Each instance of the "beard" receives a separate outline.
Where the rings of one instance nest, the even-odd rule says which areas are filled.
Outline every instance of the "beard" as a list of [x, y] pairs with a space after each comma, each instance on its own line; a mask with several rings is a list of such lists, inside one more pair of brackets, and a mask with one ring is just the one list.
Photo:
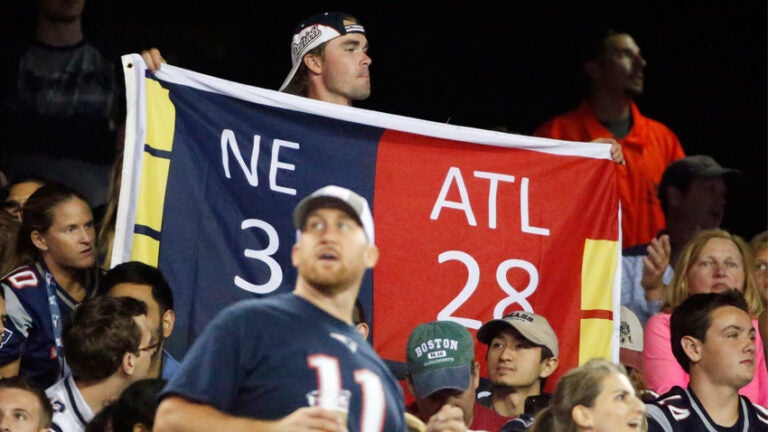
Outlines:
[[331, 269], [325, 269], [318, 266], [301, 266], [298, 270], [299, 275], [311, 286], [320, 292], [328, 294], [333, 294], [345, 291], [350, 286], [355, 284], [360, 285], [363, 274], [356, 275], [351, 272], [349, 268], [343, 266], [339, 268]]

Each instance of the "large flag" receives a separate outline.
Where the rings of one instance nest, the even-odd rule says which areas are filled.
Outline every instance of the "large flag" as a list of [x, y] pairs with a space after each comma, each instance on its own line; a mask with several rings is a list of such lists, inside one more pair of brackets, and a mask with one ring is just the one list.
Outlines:
[[[166, 65], [155, 76], [147, 71], [139, 55], [123, 56], [127, 87], [128, 112], [122, 184], [112, 265], [132, 259], [159, 266], [174, 290], [177, 321], [168, 348], [180, 357], [218, 311], [235, 301], [292, 291], [296, 276], [289, 254], [296, 237], [291, 214], [300, 199], [324, 185], [335, 184], [355, 190], [371, 202], [381, 258], [374, 270], [366, 275], [360, 297], [372, 324], [374, 348], [386, 359], [404, 360], [407, 336], [418, 323], [434, 320], [454, 320], [475, 333], [482, 323], [515, 310], [534, 311], [547, 317], [560, 339], [560, 366], [555, 377], [595, 355], [617, 360], [620, 242], [616, 170], [607, 145], [556, 141], [437, 123], [322, 102], [239, 84]], [[485, 358], [485, 346], [477, 343], [477, 360]]]

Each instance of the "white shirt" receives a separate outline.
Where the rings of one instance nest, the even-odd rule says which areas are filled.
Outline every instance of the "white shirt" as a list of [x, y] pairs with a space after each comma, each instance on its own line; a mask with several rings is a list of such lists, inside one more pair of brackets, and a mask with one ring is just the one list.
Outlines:
[[58, 432], [83, 432], [87, 423], [93, 419], [94, 414], [85, 401], [71, 376], [67, 376], [56, 383], [47, 389], [46, 393], [53, 407], [53, 416], [51, 430]]

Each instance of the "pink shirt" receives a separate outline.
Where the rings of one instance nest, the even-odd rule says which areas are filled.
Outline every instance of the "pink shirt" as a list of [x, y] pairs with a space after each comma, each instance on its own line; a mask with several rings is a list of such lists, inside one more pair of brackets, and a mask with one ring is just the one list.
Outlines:
[[[671, 348], [670, 320], [671, 314], [662, 312], [654, 315], [647, 322], [644, 332], [643, 368], [647, 387], [660, 395], [667, 392], [675, 385], [685, 388], [688, 386], [689, 376], [678, 363], [673, 354]], [[768, 407], [768, 371], [762, 345], [760, 334], [756, 330], [755, 335], [756, 354], [755, 377], [750, 383], [741, 389], [739, 393], [747, 397], [754, 403]], [[751, 320], [754, 328], [758, 328], [757, 320]]]

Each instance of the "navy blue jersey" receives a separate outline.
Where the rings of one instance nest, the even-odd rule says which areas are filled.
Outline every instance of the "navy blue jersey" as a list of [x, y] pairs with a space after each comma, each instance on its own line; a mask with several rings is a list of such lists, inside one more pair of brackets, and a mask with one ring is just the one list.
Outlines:
[[[9, 316], [0, 346], [0, 366], [21, 359], [19, 375], [24, 376], [43, 389], [54, 384], [60, 377], [62, 368], [54, 337], [53, 322], [49, 306], [45, 278], [46, 269], [42, 264], [38, 263], [32, 266], [23, 266], [8, 274], [0, 283], [4, 291], [6, 308]], [[58, 321], [61, 325], [70, 315], [78, 303], [52, 279], [51, 280], [61, 317]]]
[[651, 404], [647, 404], [648, 432], [697, 432], [701, 431], [714, 432], [726, 431], [749, 432], [763, 432], [768, 431], [768, 409], [752, 403], [749, 399], [743, 396], [739, 396], [739, 419], [735, 425], [727, 427], [719, 426], [712, 420], [691, 390], [675, 386], [668, 392], [662, 395]]
[[382, 360], [352, 326], [335, 318], [294, 294], [284, 294], [267, 298], [241, 301], [221, 311], [206, 328], [184, 359], [180, 368], [163, 391], [162, 396], [177, 395], [193, 401], [204, 403], [231, 415], [266, 420], [279, 419], [308, 404], [305, 394], [316, 389], [346, 389], [351, 391], [348, 428], [352, 432], [405, 431], [403, 394], [401, 389]]

